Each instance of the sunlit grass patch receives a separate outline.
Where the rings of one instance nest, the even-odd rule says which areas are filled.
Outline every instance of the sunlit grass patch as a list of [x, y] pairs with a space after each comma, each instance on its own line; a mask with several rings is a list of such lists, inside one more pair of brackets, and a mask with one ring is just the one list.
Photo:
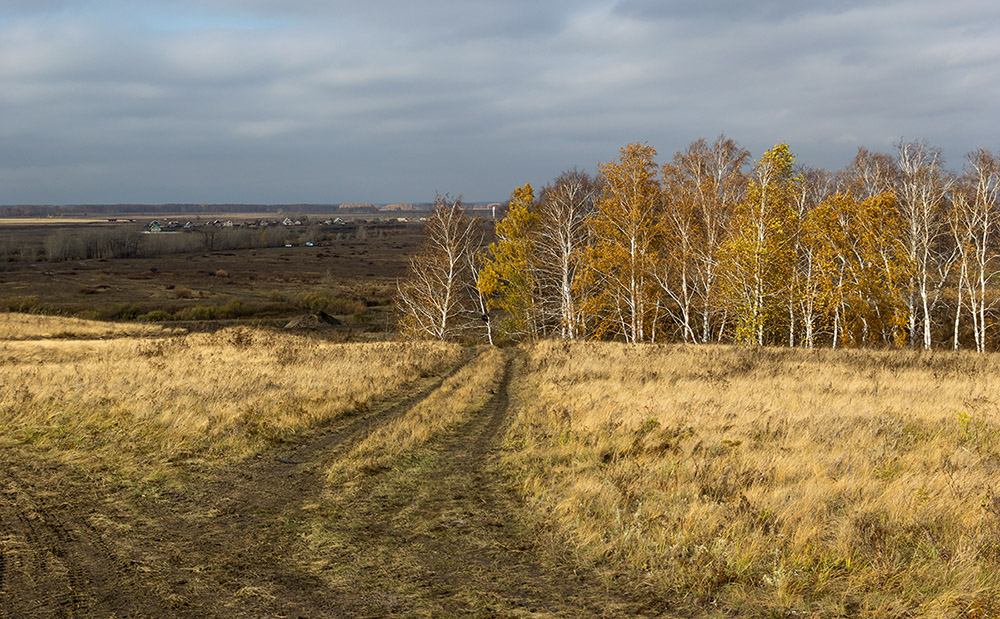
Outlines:
[[169, 335], [182, 334], [183, 330], [166, 328], [147, 324], [119, 323], [11, 312], [0, 312], [0, 340], [17, 340], [59, 338], [67, 339], [76, 338], [106, 338]]
[[553, 543], [573, 542], [581, 561], [600, 569], [625, 570], [660, 591], [667, 591], [692, 608], [716, 606], [760, 617], [793, 610], [822, 616], [928, 614], [953, 616], [972, 608], [996, 608], [1000, 579], [1000, 451], [1000, 357], [966, 354], [857, 351], [816, 351], [548, 342], [529, 347], [517, 374], [516, 421], [508, 437], [506, 464], [520, 479], [526, 497], [556, 532]]
[[106, 340], [41, 340], [0, 342], [0, 435], [21, 443], [123, 463], [161, 462], [191, 454], [208, 458], [237, 458], [249, 455], [304, 428], [362, 408], [375, 399], [455, 363], [461, 355], [459, 346], [439, 343], [379, 343], [335, 344], [279, 332], [235, 327], [210, 334]]
[[481, 410], [500, 381], [506, 361], [505, 353], [495, 348], [487, 348], [481, 352], [468, 364], [446, 380], [440, 387], [398, 419], [377, 429], [362, 440], [332, 466], [329, 473], [331, 479], [348, 479], [353, 476], [381, 470], [389, 467], [402, 456], [412, 451], [447, 429], [467, 419], [469, 415]]

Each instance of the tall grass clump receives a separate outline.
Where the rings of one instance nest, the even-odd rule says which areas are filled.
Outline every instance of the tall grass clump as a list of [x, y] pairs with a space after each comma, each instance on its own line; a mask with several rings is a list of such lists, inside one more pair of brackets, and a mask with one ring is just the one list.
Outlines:
[[624, 572], [690, 611], [751, 616], [999, 616], [1000, 606], [1000, 357], [957, 353], [918, 353], [906, 351], [820, 351], [547, 342], [528, 347], [516, 374], [515, 421], [507, 437], [504, 461], [518, 480], [554, 546], [577, 548], [578, 560], [610, 575]]

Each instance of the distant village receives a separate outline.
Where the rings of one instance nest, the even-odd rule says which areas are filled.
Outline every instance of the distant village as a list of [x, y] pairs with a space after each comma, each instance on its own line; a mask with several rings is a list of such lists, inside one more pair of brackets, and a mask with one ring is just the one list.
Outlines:
[[[340, 217], [318, 221], [295, 219], [286, 216], [284, 219], [254, 219], [236, 220], [228, 219], [224, 221], [217, 219], [211, 221], [199, 222], [170, 220], [166, 221], [153, 220], [144, 225], [144, 230], [150, 233], [158, 233], [168, 231], [192, 230], [204, 227], [257, 229], [282, 226], [287, 227], [297, 227], [307, 225], [340, 226], [349, 224]], [[424, 221], [426, 217], [398, 217], [391, 220], [401, 223]], [[125, 219], [109, 218], [108, 222], [119, 222], [138, 223], [135, 219]], [[359, 222], [355, 220], [350, 223], [354, 225]], [[385, 223], [385, 219], [379, 221]]]

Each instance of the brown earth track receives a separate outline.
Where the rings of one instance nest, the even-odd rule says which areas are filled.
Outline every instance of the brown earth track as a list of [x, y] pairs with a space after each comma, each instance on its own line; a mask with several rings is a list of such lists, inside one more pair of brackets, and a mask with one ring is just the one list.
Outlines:
[[547, 555], [518, 516], [525, 508], [499, 467], [497, 455], [507, 422], [511, 362], [508, 358], [503, 375], [483, 409], [432, 446], [423, 458], [415, 458], [410, 477], [401, 481], [387, 475], [369, 480], [341, 512], [337, 527], [348, 534], [340, 564], [365, 553], [377, 559], [366, 562], [356, 561], [335, 579], [351, 585], [343, 590], [352, 617], [415, 616], [540, 617], [628, 617], [661, 616], [666, 604], [647, 595], [643, 600], [622, 591], [610, 591], [592, 574], [578, 571], [569, 563]]
[[[94, 491], [81, 496], [80, 490], [87, 482], [66, 467], [40, 459], [24, 460], [10, 450], [1, 450], [0, 467], [5, 472], [0, 490], [0, 617], [132, 616], [143, 612], [141, 601], [149, 598], [137, 590], [131, 575], [134, 571], [128, 563], [114, 558], [91, 518], [98, 511], [101, 501]], [[80, 510], [81, 504], [94, 506]]]

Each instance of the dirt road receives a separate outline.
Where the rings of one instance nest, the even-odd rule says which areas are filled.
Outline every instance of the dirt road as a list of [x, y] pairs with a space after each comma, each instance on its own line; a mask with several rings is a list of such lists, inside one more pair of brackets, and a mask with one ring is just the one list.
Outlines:
[[348, 487], [330, 486], [325, 475], [328, 465], [374, 429], [400, 417], [437, 388], [448, 376], [427, 377], [405, 394], [370, 407], [367, 412], [337, 422], [251, 461], [222, 467], [182, 462], [184, 483], [139, 491], [88, 478], [72, 467], [10, 445], [0, 451], [0, 617], [192, 617], [584, 616], [654, 616], [658, 606], [607, 590], [594, 579], [538, 549], [519, 515], [524, 510], [494, 460], [507, 418], [509, 361], [482, 410], [386, 470], [373, 472]]

